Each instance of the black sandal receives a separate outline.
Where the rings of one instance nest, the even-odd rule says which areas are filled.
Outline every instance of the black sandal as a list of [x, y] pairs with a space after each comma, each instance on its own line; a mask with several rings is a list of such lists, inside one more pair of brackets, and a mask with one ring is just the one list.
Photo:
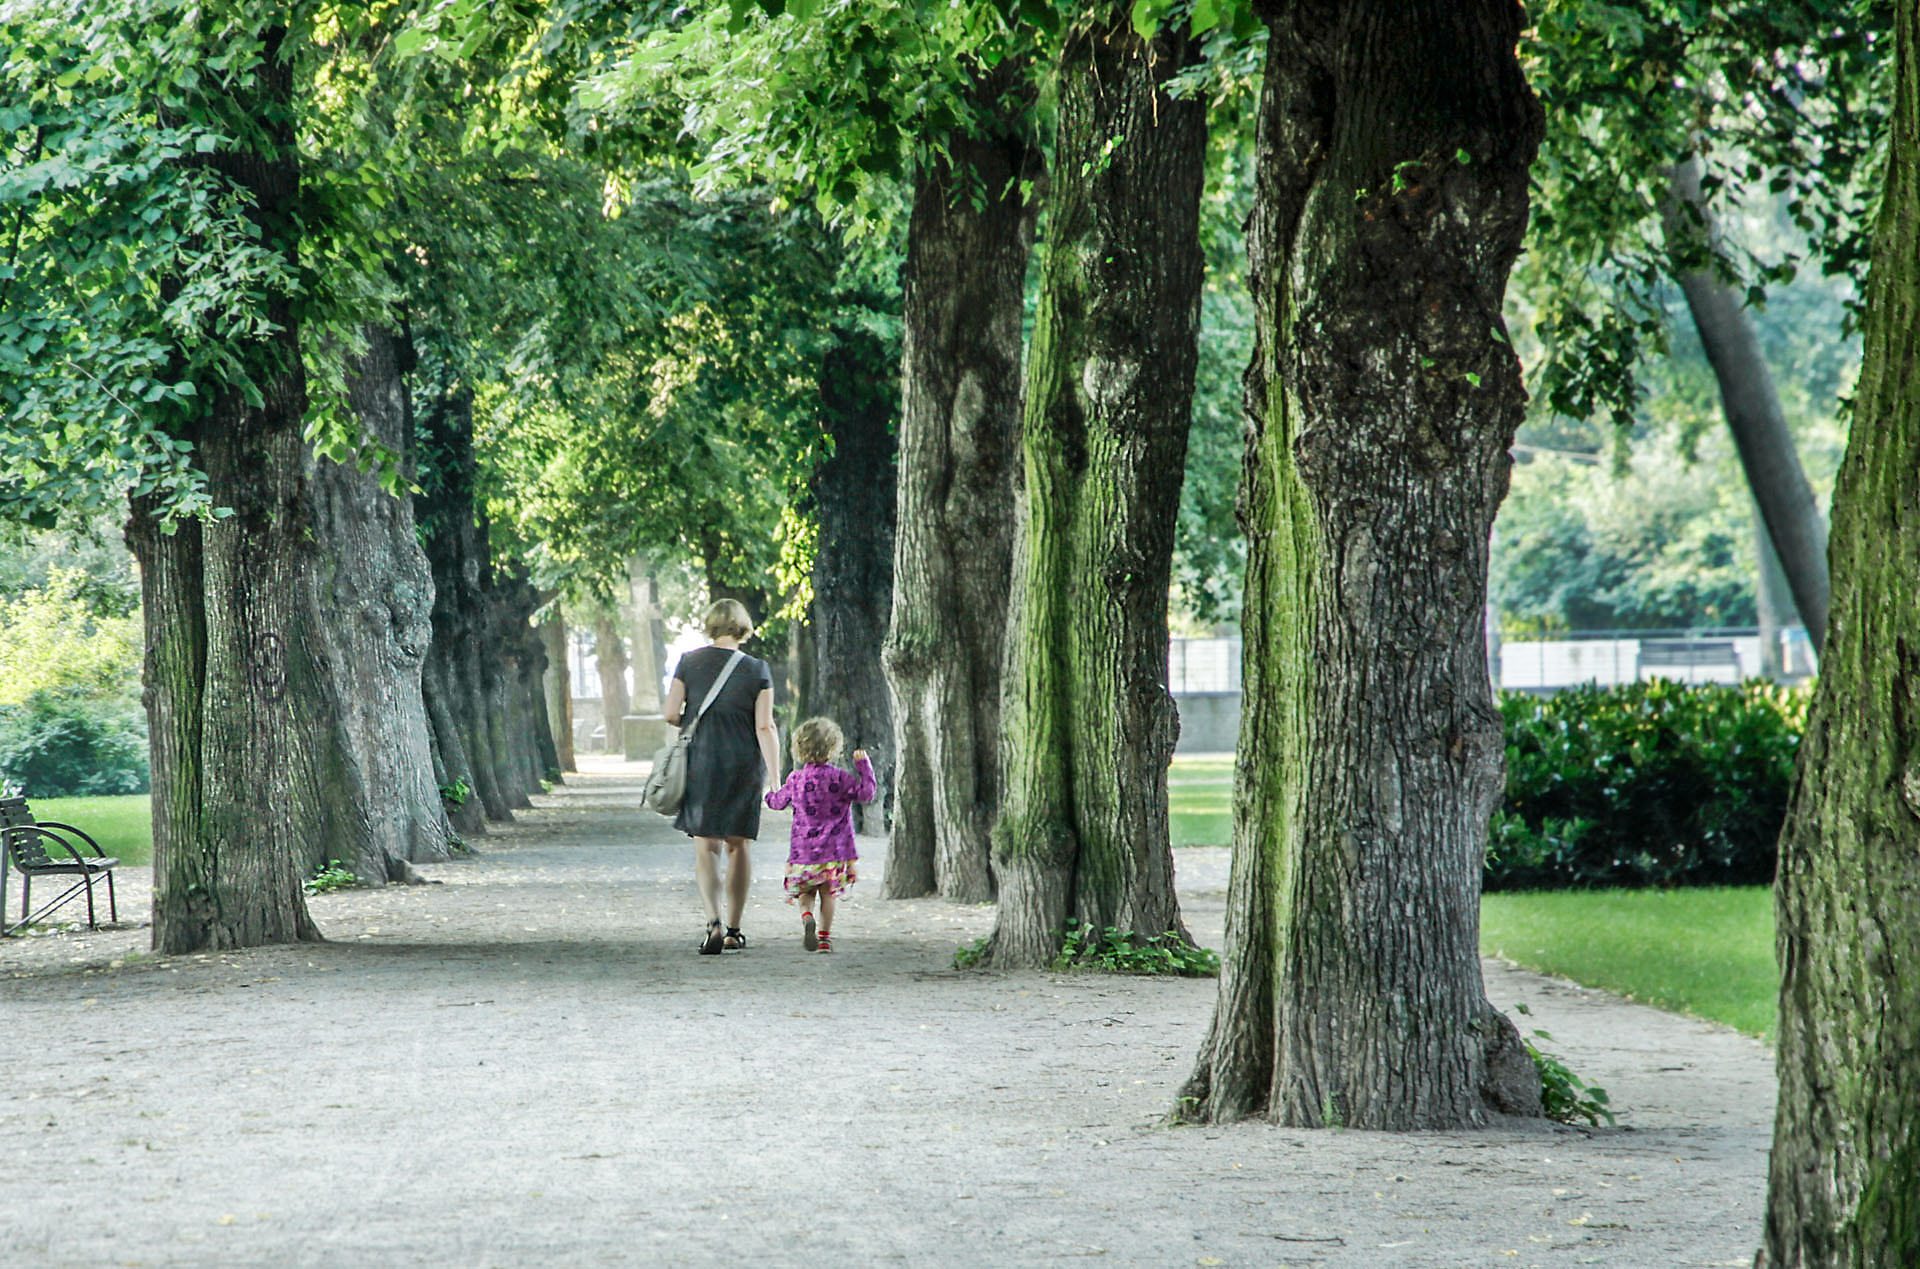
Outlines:
[[698, 953], [704, 955], [717, 955], [721, 952], [723, 943], [722, 922], [717, 919], [709, 922], [704, 939], [698, 946]]
[[730, 927], [726, 930], [722, 945], [727, 950], [743, 950], [747, 944], [746, 936], [738, 927]]

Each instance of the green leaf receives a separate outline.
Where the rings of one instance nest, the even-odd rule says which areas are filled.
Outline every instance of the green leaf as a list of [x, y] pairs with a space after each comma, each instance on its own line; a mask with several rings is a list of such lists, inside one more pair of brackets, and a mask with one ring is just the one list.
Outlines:
[[409, 26], [397, 34], [393, 39], [392, 46], [396, 55], [402, 57], [410, 57], [425, 48], [435, 37], [433, 31], [417, 26]]
[[1132, 26], [1137, 35], [1144, 40], [1151, 40], [1157, 35], [1161, 22], [1169, 7], [1167, 0], [1135, 0], [1130, 15]]

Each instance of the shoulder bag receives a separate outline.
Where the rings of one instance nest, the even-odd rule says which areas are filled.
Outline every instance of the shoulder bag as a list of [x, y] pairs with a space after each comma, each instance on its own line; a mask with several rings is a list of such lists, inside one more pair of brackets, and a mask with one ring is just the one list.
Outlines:
[[643, 805], [663, 815], [676, 815], [683, 803], [686, 789], [688, 749], [700, 719], [717, 698], [725, 684], [744, 657], [742, 652], [735, 650], [691, 720], [686, 720], [676, 740], [658, 750], [653, 758], [653, 768], [643, 792]]

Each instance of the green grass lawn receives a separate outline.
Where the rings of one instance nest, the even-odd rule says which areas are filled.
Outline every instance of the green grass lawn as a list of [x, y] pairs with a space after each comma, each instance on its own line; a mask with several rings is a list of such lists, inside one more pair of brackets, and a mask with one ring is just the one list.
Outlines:
[[129, 865], [144, 865], [151, 862], [152, 844], [149, 795], [145, 794], [73, 798], [32, 798], [29, 805], [39, 820], [70, 823], [90, 834], [107, 854]]
[[1775, 963], [1772, 897], [1768, 887], [1547, 892], [1488, 895], [1482, 902], [1482, 949], [1526, 967], [1611, 991], [1657, 1007], [1709, 1019], [1770, 1040], [1774, 1031], [1778, 977]]
[[1169, 771], [1170, 825], [1171, 841], [1174, 846], [1228, 846], [1232, 839], [1232, 800], [1233, 760], [1230, 756], [1200, 757], [1175, 756]]

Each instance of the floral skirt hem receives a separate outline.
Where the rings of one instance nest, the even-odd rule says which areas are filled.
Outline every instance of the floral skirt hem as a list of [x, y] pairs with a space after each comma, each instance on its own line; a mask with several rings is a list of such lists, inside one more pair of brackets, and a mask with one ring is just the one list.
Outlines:
[[806, 864], [788, 864], [784, 884], [788, 904], [794, 903], [803, 892], [822, 891], [837, 897], [856, 881], [853, 875], [853, 861], [837, 860]]

